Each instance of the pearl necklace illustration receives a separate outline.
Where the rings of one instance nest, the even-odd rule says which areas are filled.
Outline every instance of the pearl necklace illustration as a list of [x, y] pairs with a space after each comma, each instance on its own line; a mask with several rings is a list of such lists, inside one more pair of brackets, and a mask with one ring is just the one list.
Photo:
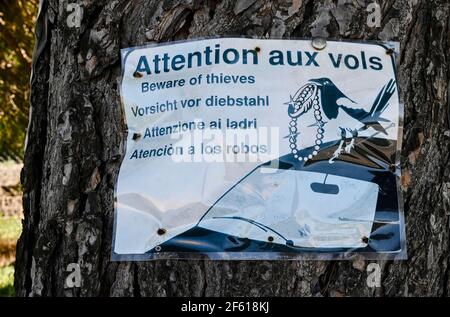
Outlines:
[[[291, 114], [290, 131], [289, 139], [291, 151], [295, 158], [299, 161], [308, 161], [319, 153], [321, 143], [322, 145], [324, 131], [323, 127], [325, 124], [322, 119], [322, 112], [320, 109], [320, 94], [317, 93], [317, 87], [314, 85], [307, 85], [298, 90], [297, 95], [299, 94], [298, 98], [293, 100], [295, 113]], [[300, 151], [297, 145], [297, 118], [302, 114], [308, 111], [313, 106], [315, 119], [316, 121], [317, 131], [314, 148], [308, 156], [300, 156]], [[300, 107], [304, 106], [303, 109]]]

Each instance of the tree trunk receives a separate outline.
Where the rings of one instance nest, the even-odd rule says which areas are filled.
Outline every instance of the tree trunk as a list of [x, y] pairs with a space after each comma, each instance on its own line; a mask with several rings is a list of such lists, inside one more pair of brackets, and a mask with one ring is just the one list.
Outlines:
[[[422, 295], [447, 296], [449, 287], [450, 141], [449, 29], [450, 5], [448, 0], [386, 0], [381, 5], [381, 27], [368, 27], [366, 7], [373, 1], [290, 0], [282, 1], [252, 0], [185, 0], [181, 1], [125, 0], [83, 1], [84, 12], [80, 27], [68, 27], [68, 0], [44, 0], [38, 23], [38, 41], [34, 59], [31, 100], [32, 108], [24, 166], [22, 173], [24, 214], [23, 233], [18, 243], [15, 282], [18, 296], [190, 296], [314, 296], [318, 295], [395, 296]], [[114, 188], [124, 149], [125, 126], [119, 98], [120, 48], [149, 43], [227, 35], [239, 35], [262, 38], [320, 37], [374, 40], [397, 40], [401, 42], [400, 64], [398, 81], [405, 107], [404, 141], [402, 155], [402, 183], [404, 194], [408, 255], [408, 261], [381, 261], [381, 287], [369, 288], [365, 261], [207, 261], [165, 260], [142, 262], [110, 262], [114, 204]], [[80, 287], [69, 287], [65, 280], [72, 271], [67, 269], [70, 263], [79, 263], [82, 278]]]

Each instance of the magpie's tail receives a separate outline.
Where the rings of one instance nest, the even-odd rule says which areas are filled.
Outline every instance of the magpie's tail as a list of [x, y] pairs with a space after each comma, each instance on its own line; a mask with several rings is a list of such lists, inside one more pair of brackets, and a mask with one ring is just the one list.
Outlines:
[[380, 116], [385, 110], [388, 107], [390, 98], [391, 98], [395, 91], [395, 82], [392, 78], [381, 90], [377, 96], [369, 113], [371, 118], [371, 120], [382, 121], [388, 121], [388, 120], [381, 118], [380, 117]]

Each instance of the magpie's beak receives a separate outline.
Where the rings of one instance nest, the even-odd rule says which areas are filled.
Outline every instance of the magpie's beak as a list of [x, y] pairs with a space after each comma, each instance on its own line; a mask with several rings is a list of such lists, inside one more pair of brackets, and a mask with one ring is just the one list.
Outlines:
[[318, 86], [323, 86], [321, 82], [319, 81], [321, 80], [316, 79], [312, 79], [308, 81], [315, 84]]

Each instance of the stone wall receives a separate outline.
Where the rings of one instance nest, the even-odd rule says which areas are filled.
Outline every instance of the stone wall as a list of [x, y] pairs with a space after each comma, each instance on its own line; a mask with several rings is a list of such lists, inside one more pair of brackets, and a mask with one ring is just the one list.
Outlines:
[[0, 163], [0, 214], [7, 216], [11, 216], [16, 215], [22, 216], [22, 192], [20, 186], [20, 172], [22, 168], [22, 164], [8, 163]]

